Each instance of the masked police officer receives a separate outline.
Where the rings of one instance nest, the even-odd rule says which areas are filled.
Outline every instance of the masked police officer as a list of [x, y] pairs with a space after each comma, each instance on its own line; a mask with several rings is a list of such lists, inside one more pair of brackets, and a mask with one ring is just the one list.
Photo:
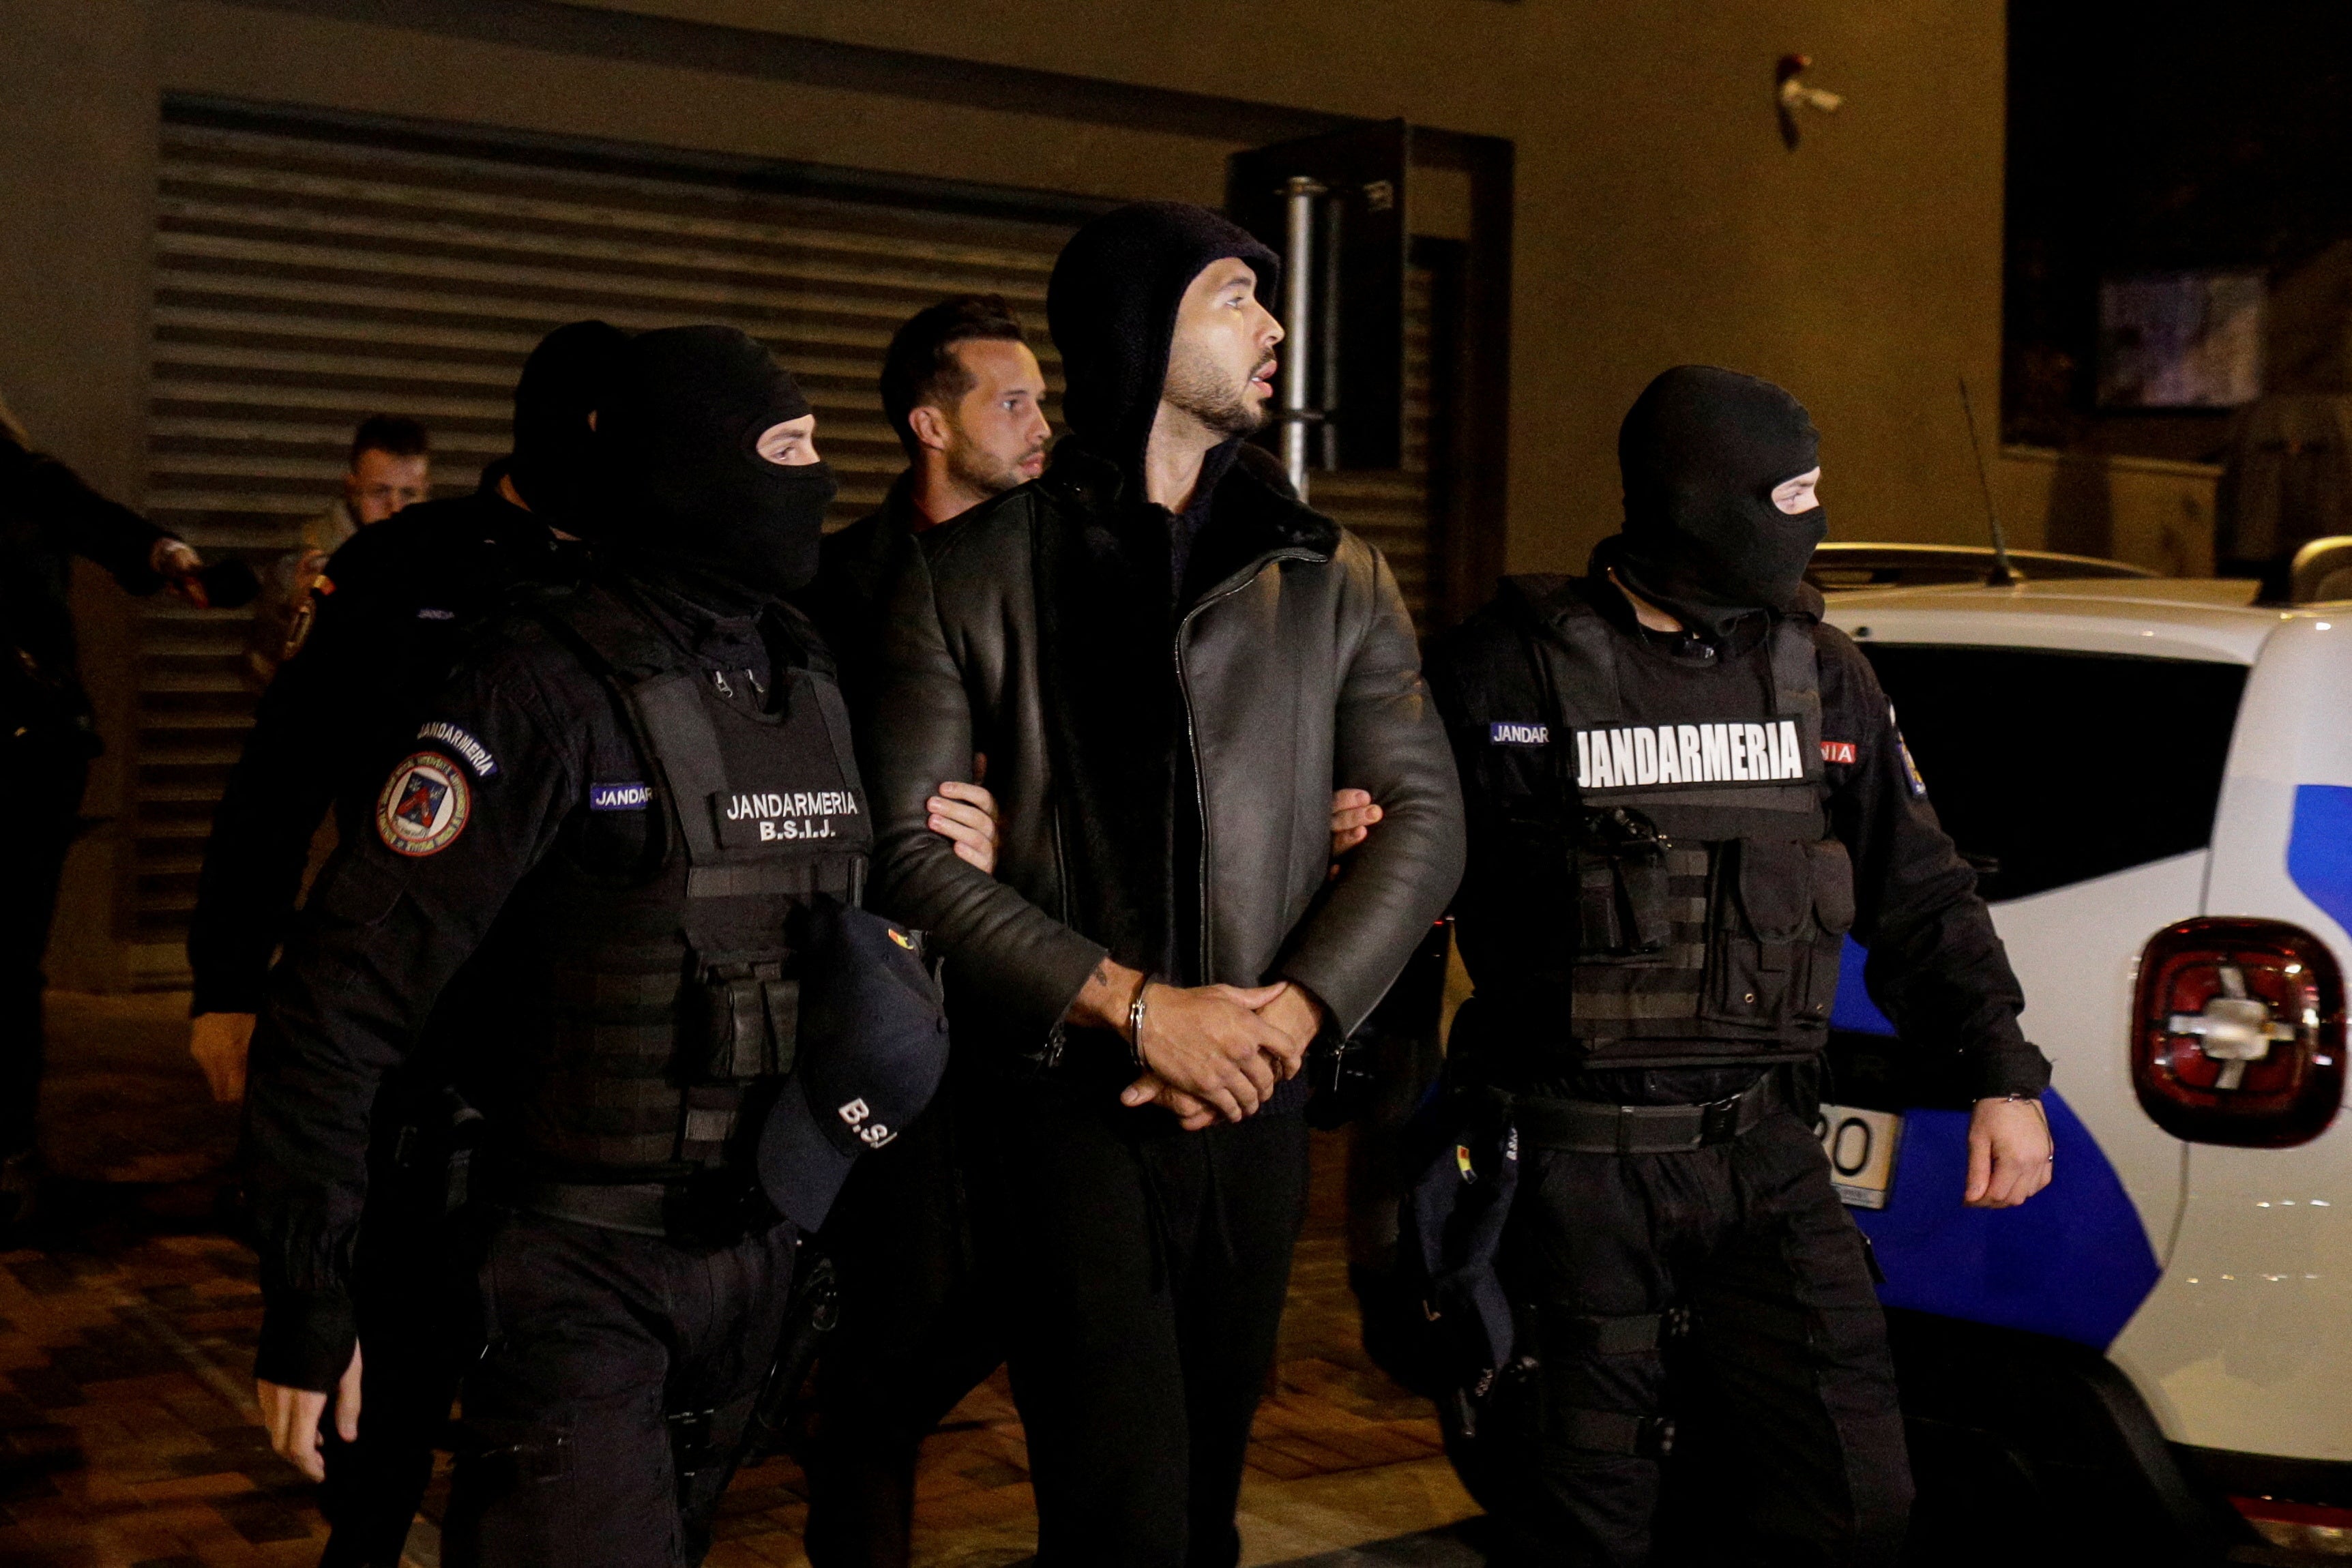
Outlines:
[[[2021, 1203], [2048, 1181], [2051, 1145], [2038, 1103], [2049, 1065], [2019, 1031], [2020, 991], [1968, 868], [1939, 828], [1872, 669], [1801, 577], [1824, 528], [1815, 430], [1797, 400], [1773, 384], [1719, 368], [1685, 366], [1664, 372], [1637, 400], [1620, 433], [1625, 522], [1580, 579], [1521, 577], [1442, 645], [1431, 665], [1468, 798], [1472, 860], [1456, 907], [1462, 951], [1477, 989], [1455, 1031], [1453, 1070], [1488, 1122], [1462, 1145], [1517, 1185], [1495, 1261], [1516, 1341], [1496, 1383], [1478, 1396], [1477, 1481], [1503, 1527], [1502, 1562], [1638, 1565], [1677, 1531], [1716, 1535], [1707, 1561], [1892, 1563], [1912, 1493], [1889, 1353], [1863, 1239], [1841, 1207], [1810, 1122], [1843, 945], [1849, 932], [1869, 949], [1868, 985], [1911, 1049], [1941, 1059], [1973, 1102], [1966, 1202], [1986, 1207]], [[1713, 1467], [1704, 1509], [1659, 1511], [1663, 1458], [1699, 1408]]]
[[[600, 493], [591, 417], [604, 402], [627, 335], [601, 320], [558, 327], [531, 351], [516, 383], [512, 454], [489, 465], [474, 494], [415, 505], [365, 528], [339, 549], [320, 580], [316, 623], [299, 653], [277, 671], [214, 819], [188, 941], [193, 984], [191, 1049], [222, 1101], [242, 1099], [250, 1036], [272, 958], [292, 919], [315, 829], [331, 801], [341, 841], [368, 835], [385, 768], [409, 751], [453, 664], [520, 583], [563, 575]], [[440, 1031], [428, 1025], [402, 1071], [389, 1077], [374, 1106], [368, 1204], [352, 1267], [358, 1328], [368, 1348], [362, 1401], [370, 1415], [358, 1445], [326, 1439], [321, 1509], [332, 1527], [320, 1568], [395, 1568], [427, 1482], [457, 1377], [434, 1322], [448, 1209], [466, 1197], [467, 1140], [480, 1116], [449, 1089]]]
[[599, 424], [616, 482], [594, 563], [578, 586], [530, 597], [486, 629], [383, 784], [371, 823], [329, 863], [275, 973], [254, 1042], [247, 1111], [266, 1310], [256, 1375], [274, 1447], [315, 1478], [329, 1390], [346, 1442], [362, 1421], [350, 1263], [365, 1188], [369, 1106], [434, 1008], [495, 1139], [473, 1311], [487, 1344], [463, 1382], [464, 1427], [444, 1546], [452, 1563], [665, 1564], [698, 1560], [734, 1447], [779, 1341], [798, 1235], [819, 1225], [857, 1152], [887, 1144], [928, 1100], [944, 1063], [946, 1037], [914, 937], [859, 912], [869, 812], [824, 647], [782, 597], [808, 580], [834, 480], [817, 458], [810, 405], [762, 347], [731, 328], [651, 331], [633, 341]]

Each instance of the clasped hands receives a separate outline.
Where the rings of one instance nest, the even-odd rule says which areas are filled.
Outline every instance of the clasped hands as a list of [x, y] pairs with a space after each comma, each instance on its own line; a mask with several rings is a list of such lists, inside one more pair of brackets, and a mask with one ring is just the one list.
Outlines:
[[[1219, 984], [1186, 988], [1150, 979], [1140, 972], [1105, 958], [1067, 1012], [1067, 1022], [1113, 1030], [1132, 1044], [1147, 1070], [1122, 1092], [1121, 1103], [1132, 1108], [1157, 1103], [1177, 1116], [1187, 1131], [1199, 1131], [1219, 1120], [1240, 1122], [1261, 1109], [1281, 1082], [1296, 1076], [1322, 1022], [1322, 1006], [1307, 992], [1289, 981], [1249, 988]], [[1141, 989], [1145, 1005], [1139, 1040], [1130, 1036], [1131, 1006]]]

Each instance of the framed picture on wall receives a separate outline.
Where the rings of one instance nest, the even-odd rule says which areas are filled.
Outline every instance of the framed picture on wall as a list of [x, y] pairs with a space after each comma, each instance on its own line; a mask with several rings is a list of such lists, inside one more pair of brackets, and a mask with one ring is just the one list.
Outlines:
[[2251, 402], [2261, 395], [2266, 279], [2260, 270], [2197, 269], [2109, 277], [2101, 282], [2097, 402], [2102, 409], [2228, 409]]

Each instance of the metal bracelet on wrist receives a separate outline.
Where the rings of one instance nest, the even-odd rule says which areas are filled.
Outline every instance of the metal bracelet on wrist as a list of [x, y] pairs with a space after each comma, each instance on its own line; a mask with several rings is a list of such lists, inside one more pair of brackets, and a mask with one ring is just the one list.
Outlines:
[[1146, 998], [1150, 987], [1155, 980], [1147, 973], [1139, 984], [1128, 1009], [1129, 1040], [1133, 1065], [1139, 1071], [1147, 1072], [1150, 1071], [1141, 1050], [1140, 1034], [1148, 1010]]

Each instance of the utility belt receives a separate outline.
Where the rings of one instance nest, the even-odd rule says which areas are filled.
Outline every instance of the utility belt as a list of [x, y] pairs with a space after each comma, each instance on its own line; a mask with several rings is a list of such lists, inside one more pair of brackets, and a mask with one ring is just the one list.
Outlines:
[[[1688, 1153], [1736, 1142], [1779, 1113], [1800, 1109], [1803, 1075], [1793, 1064], [1767, 1068], [1757, 1082], [1737, 1094], [1701, 1103], [1636, 1105], [1512, 1092], [1480, 1081], [1480, 1067], [1465, 1052], [1448, 1063], [1457, 1088], [1433, 1105], [1416, 1139], [1430, 1151], [1407, 1189], [1400, 1217], [1399, 1254], [1402, 1282], [1421, 1297], [1418, 1355], [1444, 1418], [1458, 1437], [1473, 1437], [1485, 1416], [1496, 1409], [1526, 1409], [1538, 1363], [1521, 1345], [1520, 1311], [1510, 1301], [1498, 1266], [1525, 1150], [1626, 1155]], [[1672, 1442], [1672, 1425], [1582, 1411], [1576, 1446], [1611, 1452], [1660, 1454]], [[1630, 1354], [1656, 1348], [1679, 1331], [1676, 1313], [1580, 1321], [1571, 1331], [1589, 1335], [1601, 1354]]]
[[489, 1186], [493, 1199], [517, 1210], [596, 1228], [661, 1239], [681, 1246], [701, 1249], [727, 1248], [767, 1232], [782, 1219], [749, 1174], [719, 1167], [671, 1180], [612, 1184], [562, 1181], [527, 1171], [502, 1171]]
[[1613, 1104], [1601, 1102], [1525, 1095], [1490, 1087], [1481, 1092], [1496, 1113], [1507, 1119], [1524, 1145], [1559, 1152], [1630, 1155], [1688, 1152], [1733, 1141], [1748, 1134], [1774, 1113], [1792, 1106], [1782, 1071], [1773, 1070], [1743, 1092], [1708, 1103], [1685, 1104]]

